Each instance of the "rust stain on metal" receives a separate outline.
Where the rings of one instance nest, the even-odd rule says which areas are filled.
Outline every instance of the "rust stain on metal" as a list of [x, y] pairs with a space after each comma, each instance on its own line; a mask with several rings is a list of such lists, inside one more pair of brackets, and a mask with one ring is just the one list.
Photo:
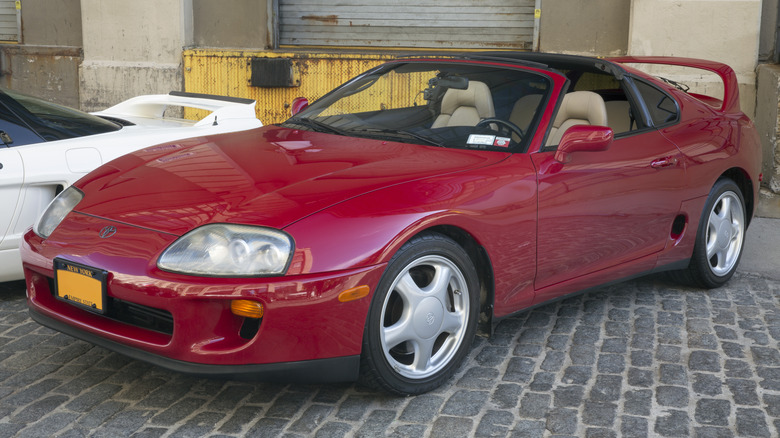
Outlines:
[[307, 20], [320, 22], [326, 24], [334, 24], [334, 25], [338, 23], [338, 15], [328, 15], [324, 16], [314, 15], [307, 15], [300, 17], [304, 20]]

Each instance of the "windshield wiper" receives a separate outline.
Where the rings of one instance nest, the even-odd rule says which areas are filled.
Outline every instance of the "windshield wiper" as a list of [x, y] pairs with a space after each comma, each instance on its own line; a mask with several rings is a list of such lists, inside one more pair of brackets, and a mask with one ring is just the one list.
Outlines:
[[327, 132], [344, 136], [348, 136], [348, 133], [340, 129], [319, 121], [315, 119], [299, 117], [295, 117], [288, 119], [285, 123], [290, 123], [303, 125], [314, 129], [320, 132]]
[[408, 138], [410, 137], [423, 142], [426, 144], [441, 147], [446, 147], [446, 145], [430, 138], [410, 131], [392, 129], [382, 128], [365, 128], [360, 130], [356, 129], [350, 131], [354, 132], [377, 133], [382, 135], [380, 136], [385, 138], [389, 137], [393, 138], [404, 137]]

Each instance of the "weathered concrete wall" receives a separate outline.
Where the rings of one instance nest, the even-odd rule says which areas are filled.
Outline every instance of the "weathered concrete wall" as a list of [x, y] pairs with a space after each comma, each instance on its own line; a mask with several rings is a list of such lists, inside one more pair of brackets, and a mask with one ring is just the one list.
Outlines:
[[80, 100], [82, 109], [90, 111], [104, 108], [139, 94], [164, 93], [183, 88], [181, 70], [182, 48], [192, 41], [192, 0], [167, 1], [147, 0], [81, 0], [84, 58], [80, 71]]
[[754, 120], [762, 140], [764, 184], [773, 193], [780, 195], [780, 65], [772, 64], [763, 64], [758, 66], [757, 106], [762, 111], [758, 111]]
[[759, 60], [768, 61], [772, 61], [776, 45], [776, 39], [778, 12], [778, 0], [763, 0], [762, 5], [759, 48]]
[[0, 76], [0, 83], [4, 87], [19, 91], [46, 99], [50, 101], [75, 108], [79, 108], [79, 88], [78, 67], [82, 58], [82, 53], [80, 47], [27, 46], [29, 45], [3, 45], [0, 49], [0, 62], [2, 66], [2, 76]]
[[193, 0], [193, 44], [198, 47], [225, 48], [250, 48], [256, 50], [272, 48], [272, 26], [269, 22], [271, 0], [224, 0], [219, 2], [211, 0]]
[[80, 0], [24, 0], [22, 10], [23, 35], [22, 42], [26, 45], [40, 45], [80, 47], [82, 43], [82, 28]]
[[583, 1], [561, 0], [543, 0], [540, 20], [539, 39], [540, 51], [608, 56], [626, 54], [628, 45], [630, 2], [625, 0], [593, 0]]
[[81, 22], [81, 12], [79, 0], [24, 0], [22, 10], [22, 44], [0, 44], [0, 85], [65, 105], [75, 107], [79, 107], [79, 91], [78, 68], [82, 59], [81, 42], [82, 35]]
[[[707, 59], [726, 63], [736, 71], [740, 85], [740, 103], [744, 112], [753, 117], [755, 109], [755, 71], [757, 64], [762, 0], [632, 0], [628, 51], [630, 55], [680, 56]], [[706, 77], [700, 82], [685, 81], [695, 91], [703, 91], [714, 86]]]
[[129, 63], [98, 61], [85, 61], [81, 66], [79, 74], [80, 90], [80, 105], [82, 110], [87, 111], [101, 110], [132, 97], [145, 94], [166, 94], [171, 91], [178, 91], [182, 89], [181, 64], [159, 64]]

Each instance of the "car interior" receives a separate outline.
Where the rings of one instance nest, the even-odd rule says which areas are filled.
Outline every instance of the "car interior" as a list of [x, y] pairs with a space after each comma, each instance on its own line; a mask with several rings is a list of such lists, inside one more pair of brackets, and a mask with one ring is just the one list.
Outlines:
[[[468, 143], [472, 136], [492, 136], [518, 146], [515, 150], [522, 150], [526, 139], [532, 137], [543, 107], [548, 104], [549, 80], [528, 70], [486, 67], [466, 64], [423, 62], [411, 62], [392, 66], [354, 81], [353, 86], [330, 100], [326, 97], [289, 121], [299, 125], [314, 116], [322, 129], [329, 129], [336, 133], [409, 142], [422, 142], [441, 146], [491, 149], [493, 145]], [[626, 81], [618, 80], [623, 71], [614, 71], [615, 66], [588, 58], [579, 60], [548, 55], [538, 58], [524, 54], [516, 60], [520, 64], [557, 71], [569, 80], [567, 92], [559, 108], [544, 147], [555, 147], [569, 127], [576, 125], [610, 126], [617, 137], [635, 132], [646, 127], [642, 119], [634, 117], [638, 110], [626, 90]], [[672, 108], [662, 113], [667, 120], [676, 114]], [[672, 99], [661, 100], [668, 107]]]

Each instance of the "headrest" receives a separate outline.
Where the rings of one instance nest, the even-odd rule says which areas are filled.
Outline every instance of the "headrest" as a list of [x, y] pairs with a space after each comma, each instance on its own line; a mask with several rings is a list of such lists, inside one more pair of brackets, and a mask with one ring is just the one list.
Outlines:
[[591, 125], [605, 126], [607, 123], [607, 116], [606, 107], [601, 96], [596, 93], [589, 91], [575, 91], [565, 95], [561, 106], [553, 124], [554, 127], [560, 127], [566, 120], [575, 119], [585, 121]]
[[442, 101], [441, 114], [452, 114], [458, 107], [474, 107], [480, 118], [494, 117], [494, 110], [492, 96], [489, 88], [485, 83], [478, 81], [469, 81], [468, 88], [464, 90], [451, 88], [447, 90]]

